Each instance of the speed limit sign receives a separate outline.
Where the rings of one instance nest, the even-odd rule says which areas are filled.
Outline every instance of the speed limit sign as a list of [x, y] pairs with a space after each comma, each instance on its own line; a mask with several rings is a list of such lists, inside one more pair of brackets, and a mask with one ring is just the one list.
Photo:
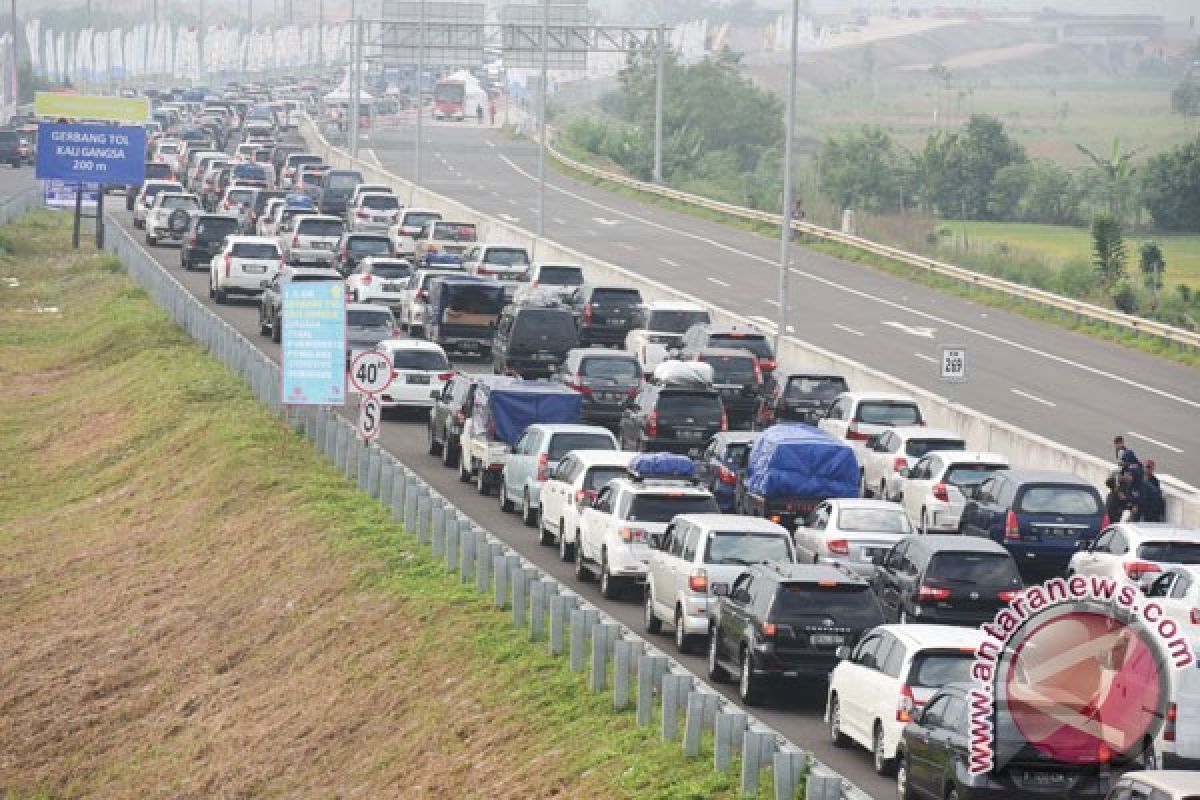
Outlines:
[[963, 346], [945, 345], [941, 347], [940, 372], [940, 379], [945, 382], [952, 383], [965, 383], [967, 379], [967, 349]]
[[364, 395], [361, 400], [357, 427], [358, 434], [363, 441], [371, 441], [379, 435], [382, 410], [381, 403], [378, 395]]
[[381, 393], [391, 384], [393, 377], [392, 365], [385, 355], [375, 352], [361, 353], [352, 363], [350, 370], [350, 380], [354, 388], [363, 395], [372, 395]]

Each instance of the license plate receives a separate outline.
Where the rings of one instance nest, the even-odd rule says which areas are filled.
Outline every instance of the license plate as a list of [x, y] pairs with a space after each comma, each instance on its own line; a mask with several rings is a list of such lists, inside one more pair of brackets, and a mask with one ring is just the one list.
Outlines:
[[254, 264], [243, 265], [243, 272], [251, 274], [261, 274], [266, 272], [268, 268], [264, 265]]
[[309, 245], [311, 249], [322, 250], [332, 250], [334, 246], [334, 243], [324, 242], [313, 242]]
[[812, 644], [816, 646], [834, 646], [841, 645], [844, 641], [844, 636], [836, 634], [813, 634], [810, 638]]
[[426, 385], [430, 383], [430, 377], [427, 375], [408, 375], [406, 378], [406, 384]]
[[1065, 785], [1067, 781], [1065, 773], [1051, 772], [1029, 771], [1024, 771], [1023, 778], [1024, 783], [1042, 786], [1058, 786]]
[[677, 431], [677, 435], [681, 440], [690, 441], [696, 441], [701, 439], [703, 435], [701, 431], [682, 430]]
[[477, 342], [469, 341], [465, 342], [461, 342], [457, 344], [458, 348], [464, 351], [468, 351], [473, 352], [478, 350], [479, 346]]
[[626, 324], [624, 319], [609, 319], [606, 324], [611, 327], [618, 327]]
[[687, 452], [688, 457], [695, 458], [699, 457], [700, 453], [700, 448], [689, 448]]
[[533, 359], [537, 361], [553, 361], [556, 357], [554, 353], [533, 353]]
[[402, 291], [406, 288], [404, 284], [400, 283], [386, 283], [382, 285], [382, 290], [390, 292], [398, 292]]

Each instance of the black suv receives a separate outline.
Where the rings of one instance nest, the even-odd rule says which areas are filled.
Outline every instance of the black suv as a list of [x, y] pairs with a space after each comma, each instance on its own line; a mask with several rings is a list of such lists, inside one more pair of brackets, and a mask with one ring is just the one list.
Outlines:
[[757, 425], [764, 428], [777, 423], [795, 422], [816, 425], [818, 419], [839, 395], [850, 390], [845, 378], [839, 375], [804, 373], [795, 373], [784, 376], [781, 380], [772, 378], [768, 382], [760, 399], [756, 420]]
[[367, 257], [394, 257], [394, 252], [390, 237], [386, 234], [378, 233], [354, 233], [348, 232], [343, 234], [335, 249], [335, 261], [334, 265], [343, 275], [347, 276], [354, 272], [360, 260]]
[[583, 397], [581, 422], [614, 427], [619, 423], [625, 402], [635, 395], [642, 382], [640, 364], [635, 356], [627, 352], [598, 348], [571, 349], [559, 370], [553, 375], [554, 379], [578, 391]]
[[716, 682], [728, 680], [732, 673], [739, 676], [739, 695], [748, 706], [765, 702], [771, 679], [825, 679], [838, 661], [838, 648], [854, 646], [864, 633], [884, 621], [876, 596], [867, 581], [832, 566], [767, 563], [752, 565], [730, 585], [715, 583], [712, 591], [718, 598], [710, 640], [709, 677]]
[[622, 449], [642, 452], [661, 451], [680, 453], [696, 458], [711, 437], [727, 428], [727, 421], [718, 391], [707, 383], [690, 383], [656, 382], [643, 385], [637, 395], [626, 403], [618, 428], [618, 436]]
[[693, 326], [684, 334], [679, 351], [684, 359], [690, 358], [696, 353], [709, 348], [727, 348], [749, 350], [758, 360], [760, 369], [765, 373], [773, 372], [776, 367], [776, 359], [767, 336], [756, 327], [745, 325], [698, 324]]
[[331, 169], [326, 172], [321, 181], [315, 197], [320, 213], [341, 216], [345, 214], [347, 203], [355, 188], [360, 184], [364, 182], [361, 173], [356, 170], [339, 170]]
[[569, 301], [577, 317], [580, 344], [584, 346], [603, 345], [623, 346], [627, 335], [633, 326], [636, 314], [644, 303], [639, 290], [622, 286], [585, 284], [574, 291]]
[[912, 623], [938, 623], [974, 627], [992, 619], [999, 609], [1014, 598], [1023, 586], [1015, 561], [1003, 546], [985, 539], [952, 535], [910, 535], [900, 540], [877, 561], [873, 583], [889, 622]]
[[755, 355], [745, 350], [726, 348], [708, 348], [693, 354], [694, 360], [710, 365], [713, 369], [713, 385], [720, 395], [727, 419], [729, 430], [748, 430], [752, 428], [763, 385], [762, 373]]
[[497, 324], [493, 349], [493, 371], [497, 374], [514, 374], [524, 378], [549, 378], [565, 359], [569, 351], [577, 346], [577, 335], [573, 313], [568, 308], [555, 305], [508, 305], [502, 312]]
[[470, 415], [474, 399], [474, 389], [478, 382], [479, 376], [456, 371], [439, 392], [435, 390], [434, 403], [430, 411], [428, 431], [430, 455], [441, 456], [443, 465], [448, 468], [457, 467], [459, 454], [459, 440], [466, 417]]
[[21, 167], [24, 159], [21, 149], [21, 136], [16, 130], [0, 130], [0, 161], [9, 164], [13, 169]]
[[238, 234], [239, 218], [233, 215], [206, 213], [198, 213], [191, 216], [181, 243], [180, 264], [184, 269], [189, 270], [198, 265], [206, 269], [212, 259], [222, 249], [226, 236]]

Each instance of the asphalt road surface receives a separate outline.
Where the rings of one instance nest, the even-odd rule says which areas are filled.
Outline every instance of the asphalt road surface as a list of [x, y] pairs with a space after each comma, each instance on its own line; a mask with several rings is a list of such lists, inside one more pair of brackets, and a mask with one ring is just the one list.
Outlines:
[[[802, 249], [793, 251], [788, 324], [803, 339], [945, 396], [947, 389], [937, 378], [936, 359], [941, 344], [966, 345], [969, 355], [970, 383], [953, 389], [953, 400], [1079, 450], [1110, 460], [1112, 435], [1123, 432], [1140, 456], [1156, 458], [1160, 472], [1200, 485], [1200, 374], [1194, 369], [950, 295], [847, 261]], [[778, 317], [778, 240], [664, 209], [570, 179], [547, 165], [545, 236], [596, 258], [605, 259], [746, 316], [772, 322]], [[427, 125], [421, 171], [424, 187], [532, 231], [537, 217], [536, 145], [469, 122]], [[405, 178], [413, 177], [413, 127], [377, 131], [362, 154]]]
[[[438, 459], [427, 454], [427, 415], [413, 413], [389, 419], [384, 425], [378, 443], [407, 465], [478, 524], [500, 537], [545, 572], [572, 588], [597, 607], [601, 607], [634, 631], [643, 631], [640, 603], [604, 600], [596, 582], [581, 584], [574, 579], [572, 566], [558, 560], [557, 549], [539, 545], [535, 530], [524, 526], [516, 515], [501, 513], [496, 496], [480, 497], [473, 487], [459, 483], [456, 471], [444, 468]], [[858, 749], [835, 749], [828, 743], [823, 718], [825, 698], [824, 686], [813, 682], [781, 692], [780, 707], [752, 709], [755, 715], [876, 798], [894, 797], [893, 781], [874, 775], [867, 751]], [[179, 250], [174, 247], [146, 248], [194, 294], [278, 362], [281, 348], [259, 332], [256, 300], [234, 300], [232, 305], [215, 306], [208, 296], [208, 272], [185, 272], [179, 265]], [[674, 655], [701, 680], [705, 680], [706, 659], [700, 655]], [[138, 240], [145, 242], [141, 232], [133, 230], [130, 216], [122, 207], [112, 212]], [[719, 684], [713, 686], [736, 703], [736, 686]], [[489, 369], [470, 359], [456, 365], [473, 372]], [[675, 653], [669, 632], [656, 643], [666, 651]], [[357, 419], [357, 408], [349, 405], [342, 412], [352, 419]]]

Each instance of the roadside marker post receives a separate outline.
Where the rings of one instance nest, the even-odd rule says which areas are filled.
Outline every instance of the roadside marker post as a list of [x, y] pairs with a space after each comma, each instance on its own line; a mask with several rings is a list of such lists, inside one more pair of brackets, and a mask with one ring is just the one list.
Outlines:
[[952, 405], [955, 401], [955, 385], [968, 383], [968, 357], [967, 348], [962, 345], [942, 345], [940, 349], [939, 368], [939, 378], [942, 382], [947, 384], [947, 401]]

